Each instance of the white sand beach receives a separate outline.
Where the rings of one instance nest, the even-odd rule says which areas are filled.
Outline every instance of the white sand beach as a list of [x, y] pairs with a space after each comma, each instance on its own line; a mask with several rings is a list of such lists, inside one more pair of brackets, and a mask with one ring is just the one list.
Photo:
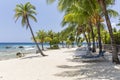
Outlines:
[[120, 66], [118, 65], [113, 64], [109, 58], [112, 55], [107, 53], [105, 57], [106, 57], [107, 60], [98, 59], [94, 60], [87, 60], [77, 59], [73, 59], [73, 56], [72, 56], [75, 52], [76, 48], [69, 48], [71, 49], [65, 48], [65, 49], [51, 50], [45, 51], [43, 52], [49, 56], [43, 57], [41, 57], [40, 54], [34, 54], [26, 55], [26, 56], [22, 58], [6, 60], [0, 61], [0, 80], [120, 80]]

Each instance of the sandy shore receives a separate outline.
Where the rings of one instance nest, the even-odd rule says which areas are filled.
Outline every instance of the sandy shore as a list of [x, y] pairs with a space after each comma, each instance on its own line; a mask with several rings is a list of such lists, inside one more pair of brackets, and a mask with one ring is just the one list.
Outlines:
[[98, 59], [94, 60], [89, 60], [77, 59], [73, 59], [72, 55], [75, 53], [76, 48], [69, 48], [71, 49], [64, 48], [66, 49], [53, 50], [45, 51], [44, 53], [50, 56], [45, 57], [42, 57], [38, 54], [34, 54], [26, 55], [25, 57], [17, 59], [13, 59], [9, 60], [0, 61], [0, 80], [120, 80], [120, 75], [119, 77], [120, 71], [120, 67], [119, 65], [115, 65], [111, 63], [110, 59], [108, 59], [112, 56], [110, 54], [106, 54], [106, 58], [107, 60]]

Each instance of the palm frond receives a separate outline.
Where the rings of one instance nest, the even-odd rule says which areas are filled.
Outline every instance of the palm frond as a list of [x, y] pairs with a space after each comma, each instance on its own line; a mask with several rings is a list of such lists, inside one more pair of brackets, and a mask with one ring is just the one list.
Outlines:
[[[30, 20], [29, 19], [29, 18], [35, 20], [33, 21], [37, 22], [37, 20], [34, 15], [36, 15], [36, 13], [35, 8], [36, 10], [35, 6], [34, 6], [29, 2], [27, 2], [27, 3], [23, 5], [24, 4], [17, 4], [15, 10], [14, 9], [15, 13], [14, 18], [15, 18], [15, 22], [21, 17], [22, 18], [21, 23], [24, 28], [25, 24], [27, 29], [28, 27], [28, 23], [30, 22], [26, 22]], [[28, 20], [27, 20], [27, 19], [28, 19]]]
[[56, 1], [54, 0], [46, 0], [47, 4], [51, 4], [52, 3]]
[[27, 25], [27, 23], [25, 19], [23, 17], [21, 23], [23, 27], [26, 25]]
[[36, 22], [37, 22], [37, 20], [33, 15], [29, 14], [28, 17], [32, 19]]
[[116, 11], [112, 9], [108, 9], [107, 11], [110, 17], [115, 17], [119, 16], [119, 13]]

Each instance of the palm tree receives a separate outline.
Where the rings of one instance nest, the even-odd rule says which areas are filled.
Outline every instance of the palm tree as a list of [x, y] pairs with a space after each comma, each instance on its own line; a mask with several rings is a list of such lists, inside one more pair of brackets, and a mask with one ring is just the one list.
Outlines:
[[48, 42], [50, 46], [51, 49], [51, 44], [49, 43], [53, 40], [48, 36], [46, 37], [45, 38], [45, 42]]
[[[111, 43], [112, 51], [112, 62], [118, 64], [120, 63], [118, 56], [116, 45], [114, 36], [113, 35], [111, 23], [109, 18], [106, 6], [107, 4], [105, 0], [98, 0], [99, 3], [105, 16], [106, 21], [108, 28], [111, 39]], [[114, 0], [107, 0], [111, 2]]]
[[39, 30], [37, 33], [36, 39], [37, 37], [38, 42], [40, 42], [42, 46], [42, 50], [44, 50], [44, 48], [43, 44], [45, 41], [46, 36], [46, 32], [43, 30]]
[[31, 2], [27, 2], [27, 3], [23, 5], [24, 4], [17, 4], [15, 10], [15, 15], [16, 21], [20, 18], [22, 18], [22, 22], [21, 20], [22, 26], [26, 26], [27, 30], [29, 28], [31, 32], [33, 39], [35, 42], [39, 52], [40, 52], [42, 56], [47, 56], [44, 54], [43, 53], [39, 47], [39, 46], [35, 38], [34, 34], [32, 30], [32, 28], [29, 22], [29, 18], [33, 19], [36, 23], [37, 22], [36, 18], [33, 16], [36, 15], [35, 8], [32, 4], [29, 3]]
[[55, 34], [52, 30], [49, 30], [47, 35], [49, 35], [47, 36], [51, 38], [51, 39], [49, 43], [50, 44], [50, 48], [53, 46], [51, 44], [54, 37], [54, 33]]
[[95, 35], [93, 30], [93, 26], [91, 21], [89, 21], [89, 26], [91, 31], [92, 43], [93, 47], [92, 52], [96, 52], [95, 43]]
[[[101, 7], [104, 15], [105, 15], [106, 22], [108, 27], [109, 32], [111, 39], [111, 41], [112, 45], [111, 43], [113, 53], [112, 56], [113, 62], [118, 63], [119, 63], [118, 55], [116, 51], [116, 47], [115, 40], [113, 35], [111, 23], [109, 18], [107, 9], [106, 8], [106, 4], [107, 6], [110, 2], [110, 4], [114, 1], [116, 0], [72, 0], [71, 1], [67, 0], [59, 0], [59, 1], [58, 5], [61, 10], [63, 10], [67, 11], [68, 7], [69, 8], [74, 4], [75, 4], [76, 1], [77, 1], [77, 2], [80, 6], [83, 5], [83, 6], [78, 9], [80, 9], [84, 7], [85, 12], [86, 11], [90, 11], [89, 14], [90, 12], [88, 19], [92, 18], [91, 17], [90, 14], [91, 16], [94, 12], [94, 9], [96, 6], [95, 7], [94, 3], [98, 3], [96, 2], [98, 1]], [[98, 22], [97, 27], [98, 25], [98, 31], [100, 30], [99, 25], [100, 25]], [[92, 6], [93, 7], [93, 8], [89, 7], [91, 6], [90, 4], [94, 4], [93, 5]], [[89, 27], [93, 28], [91, 26]], [[101, 34], [100, 33], [100, 32], [97, 33]], [[81, 18], [83, 17], [78, 17]], [[53, 1], [55, 0], [51, 0]], [[85, 3], [86, 1], [86, 5]], [[97, 7], [98, 6], [99, 6], [98, 4]], [[91, 24], [91, 22], [89, 23]], [[99, 38], [100, 40], [100, 37]]]

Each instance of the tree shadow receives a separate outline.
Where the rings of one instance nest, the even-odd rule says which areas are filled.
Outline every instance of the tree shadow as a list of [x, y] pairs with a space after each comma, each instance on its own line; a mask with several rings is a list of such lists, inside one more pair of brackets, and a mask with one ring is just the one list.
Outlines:
[[76, 51], [74, 50], [71, 50], [67, 51], [62, 52], [64, 53], [72, 53]]
[[75, 80], [94, 80], [92, 79], [101, 80], [119, 80], [120, 78], [119, 73], [120, 75], [120, 70], [114, 68], [115, 64], [114, 66], [113, 63], [107, 61], [95, 60], [97, 61], [93, 60], [95, 61], [91, 60], [93, 61], [88, 61], [80, 60], [82, 61], [78, 60], [68, 59], [70, 61], [79, 63], [78, 62], [80, 61], [81, 64], [75, 65], [60, 65], [56, 67], [61, 68], [64, 70], [64, 71], [60, 73], [56, 73], [55, 76], [62, 77], [75, 77]]
[[38, 58], [43, 57], [39, 55], [32, 55], [30, 56], [29, 56], [21, 58], [22, 59], [27, 59]]

